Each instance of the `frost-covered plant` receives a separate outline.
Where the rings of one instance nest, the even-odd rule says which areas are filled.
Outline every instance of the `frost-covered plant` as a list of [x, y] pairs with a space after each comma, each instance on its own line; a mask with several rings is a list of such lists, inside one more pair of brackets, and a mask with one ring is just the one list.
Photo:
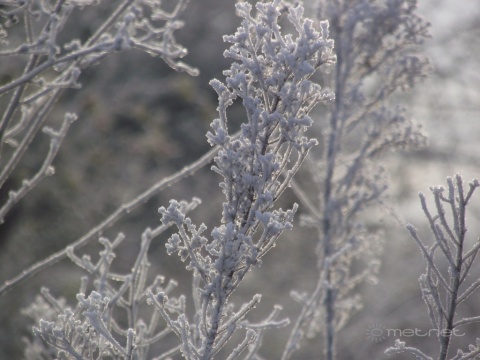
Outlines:
[[[0, 158], [2, 162], [0, 173], [0, 187], [4, 193], [9, 193], [8, 199], [0, 207], [0, 222], [3, 222], [5, 215], [33, 188], [44, 178], [54, 173], [52, 163], [71, 123], [76, 117], [68, 113], [58, 131], [46, 126], [53, 107], [65, 89], [80, 88], [79, 78], [84, 70], [108, 56], [121, 51], [134, 48], [160, 57], [175, 70], [186, 71], [193, 75], [198, 71], [179, 61], [186, 53], [186, 49], [175, 42], [174, 32], [182, 26], [179, 16], [186, 6], [187, 0], [179, 0], [171, 14], [160, 8], [160, 2], [145, 0], [125, 0], [114, 6], [111, 12], [88, 39], [84, 41], [73, 37], [69, 30], [69, 25], [76, 13], [99, 4], [98, 0], [25, 0], [23, 1], [2, 1], [0, 15], [1, 58], [16, 61], [11, 63], [22, 64], [23, 72], [21, 76], [14, 78], [0, 86], [0, 100], [7, 102], [0, 119]], [[39, 170], [14, 190], [5, 188], [5, 184], [19, 164], [34, 138], [42, 127], [50, 138], [50, 148]]]
[[[180, 17], [189, 0], [177, 0], [171, 13], [162, 9], [160, 2], [147, 0], [124, 0], [111, 6], [109, 15], [104, 18], [89, 38], [84, 41], [71, 37], [80, 35], [70, 31], [69, 26], [75, 16], [90, 7], [99, 6], [100, 1], [94, 0], [27, 0], [23, 1], [3, 1], [0, 13], [1, 59], [16, 60], [9, 62], [23, 65], [23, 74], [0, 86], [0, 100], [4, 101], [5, 106], [0, 119], [0, 192], [9, 195], [0, 206], [0, 224], [13, 207], [47, 176], [54, 174], [53, 161], [71, 124], [76, 118], [75, 114], [67, 113], [61, 125], [54, 125], [59, 122], [49, 115], [65, 89], [80, 87], [79, 78], [84, 70], [110, 55], [135, 48], [161, 58], [174, 69], [196, 75], [199, 71], [179, 61], [188, 51], [174, 40], [174, 32], [183, 26]], [[206, 163], [204, 158], [178, 174], [156, 184], [132, 201], [123, 205], [108, 218], [75, 243], [75, 247], [83, 246], [87, 242], [97, 238], [100, 233], [128, 211], [143, 202], [161, 189]], [[40, 168], [19, 186], [12, 180], [33, 140], [41, 129], [50, 137], [50, 147]], [[0, 294], [4, 294], [26, 278], [66, 256], [67, 252], [63, 250], [25, 270], [18, 276], [0, 286]]]
[[304, 225], [315, 228], [318, 234], [318, 265], [320, 270], [315, 289], [310, 295], [293, 294], [303, 306], [284, 352], [283, 359], [289, 358], [299, 345], [299, 341], [306, 335], [313, 336], [320, 330], [325, 340], [325, 359], [335, 359], [337, 333], [345, 325], [351, 314], [361, 307], [361, 300], [356, 290], [359, 284], [368, 279], [375, 281], [375, 275], [379, 268], [379, 255], [382, 247], [378, 236], [367, 230], [364, 217], [365, 209], [374, 205], [381, 205], [384, 201], [387, 184], [380, 160], [385, 151], [423, 146], [425, 139], [420, 128], [411, 121], [393, 96], [401, 90], [409, 89], [425, 76], [428, 68], [428, 61], [418, 54], [418, 48], [428, 34], [427, 29], [429, 24], [416, 14], [416, 1], [398, 0], [380, 1], [357, 0], [353, 1], [318, 1], [318, 17], [328, 19], [330, 23], [330, 32], [335, 44], [336, 63], [330, 76], [326, 81], [331, 84], [336, 100], [329, 105], [328, 122], [322, 122], [320, 142], [321, 150], [308, 158], [308, 168], [316, 188], [316, 197], [298, 183], [293, 187], [308, 214], [302, 218]]
[[[148, 284], [150, 263], [148, 257], [149, 248], [153, 240], [167, 229], [169, 225], [162, 225], [154, 229], [146, 229], [142, 235], [140, 251], [129, 274], [118, 274], [111, 270], [112, 263], [115, 258], [115, 250], [126, 237], [120, 233], [112, 243], [104, 237], [99, 240], [104, 249], [100, 253], [98, 261], [94, 263], [89, 256], [78, 257], [71, 246], [67, 249], [69, 258], [78, 266], [86, 271], [89, 275], [82, 278], [82, 283], [77, 297], [78, 303], [74, 308], [69, 307], [64, 299], [56, 299], [47, 288], [43, 288], [39, 297], [24, 312], [38, 323], [33, 332], [42, 338], [47, 346], [35, 340], [28, 342], [25, 354], [26, 359], [93, 359], [152, 359], [152, 350], [156, 344], [163, 341], [172, 330], [166, 326], [156, 311], [145, 312], [149, 308], [146, 303], [147, 294], [152, 291], [168, 294], [175, 288], [176, 282], [171, 280], [166, 285], [164, 277], [157, 275], [151, 284]], [[155, 359], [164, 359], [180, 352], [180, 345], [171, 342], [162, 344], [163, 351], [156, 355]], [[185, 296], [171, 299], [163, 305], [171, 312], [183, 313], [185, 306]], [[190, 211], [199, 204], [195, 199], [190, 203], [181, 202], [178, 206], [185, 212]]]
[[[109, 272], [109, 265], [114, 256], [112, 250], [120, 240], [110, 244], [105, 238], [101, 243], [106, 247], [97, 264], [92, 264], [89, 258], [80, 259], [74, 253], [74, 246], [67, 248], [68, 257], [95, 277], [95, 290], [88, 296], [83, 292], [77, 296], [78, 304], [74, 311], [58, 305], [62, 313], [52, 320], [43, 320], [35, 331], [64, 358], [106, 357], [123, 358], [144, 357], [149, 344], [160, 339], [154, 332], [155, 327], [145, 325], [136, 316], [141, 302], [146, 298], [158, 311], [154, 322], [161, 315], [170, 330], [177, 335], [181, 343], [157, 358], [165, 358], [179, 349], [186, 359], [212, 359], [239, 329], [246, 329], [245, 337], [227, 357], [233, 360], [246, 350], [248, 358], [256, 358], [264, 332], [268, 328], [287, 325], [287, 320], [277, 320], [279, 308], [275, 308], [265, 321], [253, 323], [246, 320], [246, 316], [260, 300], [260, 294], [237, 310], [228, 300], [252, 267], [259, 264], [263, 256], [271, 249], [282, 232], [291, 228], [296, 205], [290, 210], [275, 209], [274, 204], [287, 187], [316, 141], [305, 136], [305, 132], [313, 124], [309, 114], [318, 103], [332, 99], [332, 94], [322, 91], [321, 87], [309, 79], [321, 68], [334, 62], [333, 43], [328, 37], [328, 23], [316, 23], [303, 17], [303, 7], [280, 0], [256, 4], [256, 16], [251, 15], [251, 5], [242, 2], [236, 5], [237, 13], [244, 19], [236, 34], [223, 38], [232, 45], [224, 54], [236, 61], [226, 73], [226, 84], [214, 79], [211, 84], [219, 96], [219, 118], [214, 120], [207, 136], [210, 145], [220, 149], [212, 169], [222, 177], [221, 185], [225, 198], [221, 213], [221, 224], [213, 228], [209, 237], [204, 235], [207, 229], [204, 224], [197, 226], [187, 217], [185, 204], [172, 200], [168, 208], [160, 207], [164, 227], [174, 223], [179, 230], [167, 242], [167, 254], [177, 253], [183, 261], [188, 261], [187, 269], [193, 270], [193, 312], [187, 308], [184, 296], [173, 300], [158, 284], [145, 289], [147, 245], [142, 244], [142, 250], [130, 275], [122, 276]], [[232, 134], [228, 127], [227, 109], [237, 98], [241, 99], [247, 115], [238, 134]], [[115, 317], [114, 307], [127, 309], [128, 324], [122, 327]], [[283, 16], [291, 24], [291, 33], [287, 33], [278, 23]], [[58, 303], [44, 291], [45, 298], [54, 306]], [[144, 234], [144, 243], [151, 238], [151, 230]], [[109, 280], [120, 281], [120, 286], [112, 286]]]
[[[352, 314], [362, 306], [356, 287], [367, 279], [374, 281], [379, 267], [380, 236], [371, 233], [363, 215], [366, 208], [383, 203], [387, 186], [380, 160], [385, 151], [422, 146], [426, 139], [393, 97], [401, 90], [408, 90], [424, 77], [429, 63], [416, 53], [427, 33], [428, 24], [417, 15], [415, 0], [388, 0], [318, 1], [317, 19], [329, 19], [330, 23], [304, 19], [302, 6], [285, 0], [259, 1], [253, 16], [251, 4], [240, 2], [235, 6], [243, 24], [234, 35], [223, 37], [231, 46], [224, 55], [234, 60], [224, 83], [216, 79], [210, 83], [219, 96], [218, 118], [213, 121], [207, 137], [213, 149], [197, 161], [163, 180], [122, 206], [73, 244], [30, 268], [0, 288], [0, 296], [34, 273], [67, 256], [90, 275], [82, 283], [75, 307], [55, 298], [47, 289], [26, 312], [38, 322], [34, 332], [45, 342], [34, 339], [26, 348], [26, 358], [103, 359], [165, 359], [180, 355], [188, 359], [237, 358], [260, 359], [259, 350], [266, 330], [287, 325], [288, 319], [279, 319], [280, 307], [276, 306], [266, 320], [253, 322], [246, 317], [261, 299], [259, 294], [237, 309], [230, 300], [249, 270], [258, 265], [283, 232], [290, 229], [297, 205], [288, 210], [276, 209], [275, 202], [290, 184], [307, 214], [302, 217], [303, 225], [317, 229], [319, 275], [310, 294], [292, 293], [302, 307], [283, 352], [282, 359], [293, 359], [304, 338], [321, 332], [325, 340], [325, 359], [335, 359], [338, 333]], [[64, 89], [78, 86], [77, 78], [85, 68], [118, 51], [134, 48], [162, 57], [172, 68], [193, 74], [197, 71], [178, 61], [186, 52], [172, 37], [181, 24], [177, 18], [187, 2], [180, 0], [171, 14], [160, 9], [161, 1], [143, 0], [123, 0], [85, 43], [75, 39], [63, 44], [57, 42], [73, 11], [95, 5], [98, 1], [3, 1], [0, 13], [6, 20], [1, 32], [18, 22], [25, 25], [26, 41], [13, 42], [0, 55], [27, 58], [24, 75], [0, 87], [0, 97], [10, 95], [0, 125], [2, 139], [0, 188], [11, 175], [36, 134], [46, 123], [49, 113]], [[218, 212], [219, 223], [208, 232], [205, 224], [195, 225], [186, 213], [199, 204], [171, 201], [169, 206], [160, 208], [163, 226], [144, 232], [140, 251], [130, 273], [120, 275], [110, 270], [115, 248], [123, 241], [123, 234], [113, 241], [99, 239], [104, 248], [97, 263], [77, 255], [78, 249], [154, 194], [208, 163], [216, 155], [213, 170], [220, 175], [225, 200]], [[459, 239], [446, 246], [461, 221], [448, 228], [439, 211], [438, 217], [428, 217], [437, 242], [429, 249], [420, 241], [415, 229], [408, 227], [427, 259], [427, 273], [423, 276], [422, 289], [433, 323], [437, 326], [442, 360], [447, 356], [450, 337], [443, 335], [478, 318], [454, 319], [459, 304], [477, 290], [477, 280], [462, 292], [451, 292], [465, 283], [479, 246], [462, 255]], [[160, 275], [148, 286], [148, 251], [151, 240], [172, 224], [179, 230], [169, 238], [166, 246], [168, 255], [177, 254], [194, 276], [192, 298], [172, 296], [173, 280], [165, 286]], [[44, 129], [51, 139], [51, 148], [40, 170], [11, 194], [0, 210], [0, 219], [44, 177], [53, 173], [52, 161], [75, 115], [68, 114], [59, 130]], [[474, 183], [465, 197], [460, 180], [449, 181], [449, 197], [443, 196], [441, 190], [434, 192], [437, 201], [450, 204], [463, 198], [463, 210], [478, 184]], [[245, 121], [236, 134], [232, 132], [227, 109], [237, 101], [245, 108]], [[313, 197], [306, 186], [292, 179], [305, 161], [315, 186]], [[387, 353], [409, 352], [423, 359], [431, 358], [399, 341]], [[312, 108], [324, 101], [330, 103], [323, 121], [313, 122]], [[304, 133], [313, 125], [319, 131], [320, 149], [312, 158], [306, 157], [317, 141]], [[327, 64], [332, 76], [322, 74], [322, 79], [333, 91], [325, 91], [313, 81]], [[471, 359], [480, 353], [478, 344], [453, 359]], [[446, 272], [435, 262], [434, 253], [443, 253], [450, 267]], [[40, 33], [33, 30], [32, 22], [43, 23]]]
[[[323, 93], [320, 86], [309, 80], [319, 68], [335, 61], [332, 53], [333, 43], [328, 37], [328, 23], [320, 22], [317, 26], [313, 21], [303, 18], [303, 6], [294, 6], [285, 1], [277, 1], [256, 4], [257, 14], [251, 16], [251, 5], [242, 2], [236, 5], [237, 12], [243, 19], [242, 25], [233, 36], [223, 37], [233, 45], [224, 54], [236, 61], [226, 73], [226, 85], [215, 79], [211, 83], [219, 97], [219, 118], [212, 122], [212, 131], [207, 134], [210, 145], [221, 147], [212, 169], [222, 177], [221, 187], [225, 196], [220, 224], [212, 230], [210, 236], [204, 236], [206, 225], [197, 226], [180, 211], [178, 203], [172, 200], [168, 208], [160, 208], [164, 224], [174, 223], [180, 231], [169, 239], [167, 249], [169, 254], [178, 253], [181, 259], [188, 262], [187, 269], [192, 270], [194, 278], [194, 317], [189, 317], [187, 313], [173, 317], [165, 307], [168, 300], [164, 293], [150, 294], [150, 298], [182, 342], [183, 357], [190, 359], [212, 359], [239, 328], [247, 328], [245, 338], [235, 349], [228, 359], [236, 358], [248, 345], [252, 357], [258, 346], [258, 330], [285, 323], [266, 322], [254, 325], [244, 322], [245, 315], [261, 300], [259, 295], [236, 311], [229, 305], [228, 300], [252, 266], [258, 265], [284, 230], [290, 229], [296, 206], [289, 210], [273, 210], [275, 202], [287, 187], [308, 153], [317, 142], [303, 135], [312, 122], [309, 113], [317, 103], [331, 98], [331, 94]], [[228, 127], [227, 108], [239, 97], [246, 111], [246, 122], [242, 124], [239, 136], [232, 136]], [[283, 11], [296, 34], [283, 34], [278, 21]]]
[[471, 202], [474, 193], [480, 185], [477, 179], [472, 180], [466, 188], [461, 175], [455, 175], [454, 178], [447, 178], [447, 188], [440, 186], [431, 188], [434, 205], [434, 214], [429, 208], [426, 197], [423, 193], [419, 194], [422, 209], [428, 221], [431, 233], [431, 241], [424, 241], [418, 231], [413, 225], [408, 224], [407, 228], [411, 237], [415, 240], [426, 263], [426, 269], [419, 279], [423, 299], [427, 307], [431, 325], [439, 344], [438, 356], [430, 357], [417, 348], [408, 346], [400, 340], [396, 340], [395, 346], [387, 349], [386, 354], [396, 354], [405, 353], [413, 355], [417, 359], [428, 360], [437, 359], [441, 360], [450, 359], [460, 360], [475, 359], [480, 355], [480, 338], [476, 338], [476, 343], [469, 346], [468, 350], [457, 350], [456, 354], [452, 357], [451, 344], [456, 334], [464, 334], [463, 329], [466, 325], [480, 321], [480, 316], [461, 316], [461, 308], [468, 306], [469, 301], [474, 301], [473, 296], [478, 294], [480, 283], [477, 275], [472, 273], [478, 263], [477, 259], [480, 249], [480, 236], [475, 235], [470, 239], [467, 235], [468, 206]]

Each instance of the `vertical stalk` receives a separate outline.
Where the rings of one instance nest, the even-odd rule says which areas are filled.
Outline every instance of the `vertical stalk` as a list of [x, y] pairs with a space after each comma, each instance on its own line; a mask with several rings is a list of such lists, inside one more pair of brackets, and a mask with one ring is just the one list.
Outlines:
[[[455, 221], [455, 226], [454, 226], [457, 238], [455, 249], [455, 266], [450, 266], [450, 280], [449, 284], [451, 289], [451, 293], [448, 293], [450, 289], [446, 289], [447, 293], [447, 319], [445, 330], [439, 335], [440, 341], [440, 351], [439, 360], [446, 360], [447, 358], [452, 333], [454, 329], [454, 321], [458, 303], [459, 289], [461, 283], [460, 279], [462, 271], [463, 261], [463, 250], [466, 232], [465, 221], [465, 201], [462, 182], [457, 180], [458, 201], [459, 205], [458, 209], [459, 213], [457, 211], [455, 201], [452, 195], [450, 198], [450, 205], [452, 209], [453, 216], [457, 218], [459, 222]], [[453, 192], [452, 187], [450, 187], [450, 191]], [[436, 196], [440, 196], [440, 194], [436, 194]]]
[[[335, 206], [332, 194], [333, 190], [336, 161], [339, 149], [338, 140], [341, 136], [339, 133], [339, 126], [341, 109], [343, 100], [343, 82], [342, 78], [343, 58], [341, 51], [337, 51], [337, 61], [335, 69], [335, 101], [332, 112], [330, 123], [330, 132], [328, 140], [327, 157], [326, 161], [327, 167], [323, 196], [324, 208], [321, 230], [323, 232], [321, 240], [323, 245], [323, 260], [329, 262], [330, 257], [335, 253], [332, 232], [332, 221], [333, 207]], [[335, 322], [336, 313], [335, 311], [336, 289], [331, 286], [333, 280], [332, 276], [331, 265], [325, 266], [327, 287], [323, 304], [325, 311], [325, 355], [327, 360], [335, 360], [335, 343], [336, 345]], [[330, 24], [333, 29], [335, 43], [337, 48], [341, 50], [341, 36], [339, 36], [340, 27], [338, 23], [338, 17], [333, 17]]]

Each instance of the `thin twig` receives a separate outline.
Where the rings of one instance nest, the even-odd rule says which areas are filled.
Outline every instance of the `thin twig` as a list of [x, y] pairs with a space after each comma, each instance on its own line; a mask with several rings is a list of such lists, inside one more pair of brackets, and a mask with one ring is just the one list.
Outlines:
[[79, 249], [84, 246], [92, 240], [97, 238], [102, 235], [104, 231], [112, 226], [121, 218], [128, 213], [146, 202], [161, 191], [179, 181], [192, 175], [198, 170], [208, 164], [220, 149], [217, 146], [209, 151], [196, 161], [185, 167], [176, 173], [161, 180], [132, 200], [122, 205], [103, 221], [83, 236], [64, 249], [55, 253], [24, 270], [18, 275], [11, 279], [4, 282], [0, 289], [0, 297], [29, 278], [53, 265], [63, 259], [67, 257], [67, 248]]

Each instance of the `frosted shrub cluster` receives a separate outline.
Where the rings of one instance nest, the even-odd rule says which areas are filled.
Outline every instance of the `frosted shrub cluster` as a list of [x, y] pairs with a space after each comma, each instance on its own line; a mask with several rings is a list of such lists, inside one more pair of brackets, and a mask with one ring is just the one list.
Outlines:
[[[54, 105], [65, 89], [80, 88], [79, 78], [82, 71], [114, 53], [134, 48], [159, 56], [174, 69], [186, 71], [194, 76], [198, 71], [177, 60], [186, 54], [186, 50], [175, 42], [173, 32], [183, 25], [177, 18], [186, 5], [185, 0], [180, 0], [172, 13], [163, 12], [156, 1], [131, 0], [123, 1], [103, 22], [89, 39], [83, 42], [78, 39], [69, 39], [66, 27], [74, 14], [87, 6], [93, 6], [98, 2], [93, 0], [75, 1], [61, 1], [35, 0], [15, 1], [3, 1], [1, 15], [4, 21], [0, 29], [3, 40], [0, 56], [13, 58], [24, 66], [22, 75], [0, 86], [0, 98], [7, 103], [0, 122], [0, 136], [2, 140], [1, 155], [3, 162], [0, 177], [0, 188], [9, 194], [8, 200], [0, 206], [0, 221], [3, 222], [6, 214], [34, 187], [44, 178], [54, 173], [52, 163], [71, 123], [76, 119], [75, 115], [68, 113], [57, 131], [45, 125]], [[30, 179], [25, 179], [19, 189], [6, 189], [5, 184], [23, 157], [33, 139], [42, 128], [50, 138], [50, 148], [40, 169]], [[14, 36], [8, 36], [9, 28], [21, 22], [24, 27], [24, 33], [20, 40], [18, 31], [14, 32]]]
[[[221, 219], [223, 223], [211, 230], [211, 238], [204, 236], [205, 225], [196, 226], [181, 212], [177, 201], [171, 201], [169, 208], [160, 208], [164, 224], [175, 223], [180, 232], [170, 238], [166, 248], [169, 253], [177, 252], [183, 261], [188, 260], [187, 268], [194, 272], [195, 321], [189, 320], [183, 313], [175, 322], [163, 308], [168, 299], [161, 293], [152, 298], [166, 320], [181, 339], [183, 355], [189, 359], [211, 359], [240, 327], [248, 328], [245, 339], [231, 355], [239, 353], [245, 348], [259, 340], [254, 328], [260, 331], [275, 324], [269, 323], [250, 325], [241, 321], [261, 298], [255, 295], [252, 301], [236, 311], [228, 306], [228, 299], [238, 286], [251, 267], [258, 264], [283, 231], [290, 228], [296, 206], [290, 210], [273, 210], [274, 203], [284, 191], [315, 142], [303, 135], [312, 122], [309, 113], [318, 102], [331, 98], [331, 94], [323, 94], [319, 85], [309, 80], [319, 67], [333, 62], [333, 42], [328, 39], [328, 23], [319, 23], [320, 32], [316, 30], [313, 22], [302, 18], [303, 12], [302, 6], [292, 7], [280, 1], [269, 3], [257, 3], [257, 16], [252, 17], [250, 4], [244, 3], [236, 4], [237, 12], [244, 19], [241, 26], [233, 36], [225, 36], [224, 40], [233, 44], [224, 54], [236, 61], [226, 73], [226, 85], [217, 80], [211, 82], [219, 97], [219, 118], [212, 122], [213, 131], [207, 134], [210, 144], [221, 148], [212, 169], [223, 177], [221, 184], [225, 198]], [[237, 97], [241, 98], [248, 122], [243, 124], [237, 137], [231, 135], [228, 128], [227, 108]], [[288, 13], [287, 17], [298, 34], [283, 36], [278, 21], [283, 6]], [[254, 353], [256, 346], [250, 346], [250, 352]]]
[[302, 217], [303, 224], [316, 230], [318, 237], [317, 249], [319, 272], [315, 289], [307, 296], [294, 293], [294, 297], [304, 306], [291, 335], [287, 351], [293, 351], [304, 334], [311, 337], [320, 330], [325, 340], [325, 355], [327, 359], [334, 359], [336, 351], [336, 340], [340, 329], [344, 327], [351, 315], [361, 309], [362, 303], [356, 288], [366, 280], [375, 282], [380, 265], [381, 235], [366, 230], [364, 216], [366, 208], [383, 206], [387, 184], [382, 158], [388, 151], [407, 148], [417, 148], [425, 145], [425, 138], [420, 127], [406, 116], [406, 111], [399, 105], [395, 95], [414, 86], [418, 81], [424, 78], [429, 68], [428, 61], [415, 51], [428, 35], [428, 23], [417, 15], [415, 2], [399, 0], [384, 1], [354, 0], [350, 1], [319, 1], [317, 6], [318, 16], [329, 20], [331, 36], [335, 43], [336, 65], [329, 79], [336, 99], [329, 106], [328, 120], [322, 122], [320, 151], [309, 159], [308, 174], [315, 185], [315, 189], [304, 189], [301, 179], [293, 187], [308, 214]]
[[[140, 250], [130, 273], [125, 275], [112, 272], [111, 266], [115, 256], [115, 249], [125, 240], [125, 235], [119, 234], [112, 242], [105, 238], [100, 238], [99, 242], [105, 248], [100, 252], [98, 261], [93, 263], [89, 256], [77, 257], [72, 246], [67, 249], [69, 258], [78, 266], [86, 271], [89, 275], [82, 278], [82, 284], [77, 296], [78, 304], [73, 308], [69, 307], [63, 299], [55, 299], [46, 288], [41, 289], [42, 295], [24, 312], [37, 321], [39, 327], [34, 327], [34, 333], [41, 337], [49, 347], [45, 347], [41, 342], [31, 343], [27, 349], [26, 355], [27, 359], [48, 358], [85, 359], [103, 358], [134, 359], [149, 358], [149, 349], [157, 343], [163, 341], [171, 331], [160, 320], [159, 314], [151, 307], [146, 306], [146, 300], [151, 292], [169, 294], [176, 286], [176, 282], [172, 280], [165, 284], [165, 279], [161, 275], [156, 276], [151, 284], [146, 284], [149, 267], [148, 251], [152, 241], [166, 230], [168, 226], [162, 225], [154, 229], [146, 229], [142, 235]], [[163, 306], [170, 311], [178, 312], [185, 307], [185, 297], [171, 299]], [[181, 202], [178, 207], [185, 213], [195, 208], [199, 204], [195, 201], [189, 203]], [[174, 343], [158, 359], [166, 358], [178, 352], [180, 347]], [[140, 317], [144, 307], [150, 310], [148, 318]], [[118, 318], [118, 314], [125, 314], [125, 319]], [[94, 290], [86, 294], [93, 284]]]
[[[223, 56], [232, 61], [223, 81], [215, 79], [210, 82], [218, 97], [217, 117], [206, 135], [211, 150], [173, 175], [163, 179], [124, 204], [72, 244], [27, 269], [0, 287], [0, 296], [65, 257], [85, 272], [75, 301], [55, 297], [46, 287], [24, 313], [35, 321], [34, 337], [26, 340], [25, 359], [264, 359], [262, 346], [266, 333], [283, 327], [287, 337], [277, 351], [282, 360], [295, 359], [309, 338], [321, 339], [321, 350], [314, 358], [339, 359], [339, 332], [362, 306], [359, 287], [366, 279], [375, 283], [381, 260], [382, 234], [370, 230], [365, 209], [384, 206], [388, 183], [381, 161], [387, 151], [425, 146], [425, 136], [398, 103], [398, 93], [414, 87], [429, 72], [428, 60], [417, 53], [428, 33], [428, 23], [417, 15], [415, 0], [363, 0], [315, 1], [314, 19], [305, 18], [301, 1], [275, 0], [250, 3], [238, 1], [235, 7], [241, 23], [236, 32], [223, 38], [229, 45]], [[5, 195], [0, 198], [0, 220], [47, 176], [54, 175], [53, 161], [76, 115], [69, 113], [52, 128], [51, 111], [65, 89], [79, 89], [82, 72], [109, 56], [133, 49], [159, 57], [174, 70], [197, 76], [198, 70], [180, 61], [187, 50], [176, 42], [173, 34], [184, 25], [180, 19], [189, 1], [124, 0], [102, 7], [106, 2], [91, 0], [0, 0], [1, 58], [19, 59], [23, 74], [0, 83], [0, 99], [4, 107], [0, 124], [0, 187]], [[432, 188], [436, 214], [431, 213], [424, 194], [420, 201], [432, 233], [432, 243], [425, 241], [413, 225], [406, 226], [428, 264], [419, 285], [440, 344], [438, 359], [475, 359], [480, 353], [478, 342], [452, 356], [452, 333], [463, 326], [480, 320], [478, 316], [462, 316], [457, 312], [477, 292], [480, 282], [470, 277], [480, 246], [478, 240], [467, 240], [467, 208], [479, 183], [475, 180], [466, 188], [460, 175], [447, 179], [448, 187]], [[231, 300], [252, 269], [257, 268], [285, 230], [292, 230], [297, 210], [301, 209], [300, 225], [314, 229], [312, 241], [316, 243], [317, 276], [307, 280], [312, 284], [307, 292], [291, 291], [292, 298], [301, 306], [297, 313], [281, 314], [282, 307], [276, 304], [263, 320], [252, 320], [262, 294], [257, 294], [239, 306]], [[172, 200], [159, 209], [161, 224], [143, 230], [139, 249], [130, 271], [114, 271], [119, 246], [130, 237], [120, 232], [113, 240], [101, 235], [124, 216], [172, 184], [212, 162], [223, 194], [223, 204], [207, 211], [216, 215], [214, 225], [196, 224], [188, 214], [205, 206], [198, 197], [188, 201]], [[176, 295], [177, 282], [154, 272], [149, 252], [155, 238], [164, 239], [167, 255], [178, 256], [191, 276], [191, 294]], [[41, 128], [50, 137], [50, 147], [39, 169], [15, 188], [13, 174]], [[72, 38], [68, 30], [76, 14], [93, 7], [109, 11], [86, 39]], [[390, 355], [405, 353], [420, 359], [434, 359], [399, 339], [385, 352]], [[275, 203], [290, 186], [298, 202], [285, 210]], [[96, 239], [101, 247], [98, 258], [80, 254], [80, 247]], [[243, 119], [238, 132], [230, 111], [237, 105], [243, 106]], [[285, 305], [287, 296], [274, 300]]]

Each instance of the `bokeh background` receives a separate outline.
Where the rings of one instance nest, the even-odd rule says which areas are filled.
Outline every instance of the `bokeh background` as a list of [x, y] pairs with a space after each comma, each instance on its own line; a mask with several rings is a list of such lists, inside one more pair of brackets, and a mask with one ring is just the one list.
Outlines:
[[[26, 267], [73, 242], [105, 218], [121, 204], [131, 199], [149, 186], [193, 161], [209, 149], [205, 136], [211, 122], [216, 116], [216, 95], [207, 83], [213, 78], [223, 79], [222, 72], [230, 63], [221, 55], [226, 47], [220, 36], [234, 32], [239, 23], [234, 14], [234, 1], [204, 0], [191, 2], [184, 15], [185, 27], [177, 33], [178, 42], [189, 49], [185, 61], [201, 70], [198, 78], [174, 72], [159, 59], [133, 51], [110, 57], [82, 74], [83, 89], [67, 91], [50, 118], [56, 124], [66, 111], [78, 113], [79, 120], [73, 124], [55, 162], [56, 175], [45, 180], [14, 209], [0, 228], [0, 282], [13, 277]], [[385, 246], [378, 283], [364, 285], [361, 290], [365, 305], [339, 334], [338, 359], [387, 359], [382, 352], [396, 340], [388, 336], [370, 336], [373, 328], [386, 335], [385, 329], [431, 329], [420, 293], [417, 280], [424, 267], [422, 256], [404, 228], [406, 222], [414, 223], [427, 238], [428, 232], [418, 201], [417, 191], [428, 193], [431, 185], [445, 184], [445, 178], [460, 172], [466, 181], [480, 177], [480, 74], [480, 3], [474, 1], [420, 0], [420, 13], [432, 23], [432, 38], [426, 42], [425, 51], [430, 58], [434, 69], [429, 79], [398, 101], [405, 104], [409, 112], [424, 128], [429, 137], [429, 147], [415, 152], [389, 154], [385, 161], [390, 177], [389, 205], [392, 215], [383, 218], [378, 225], [384, 228], [383, 238]], [[296, 226], [294, 230], [284, 236], [258, 269], [247, 278], [235, 301], [238, 305], [258, 292], [264, 294], [257, 315], [269, 313], [273, 304], [282, 304], [285, 316], [295, 317], [301, 309], [288, 295], [292, 289], [311, 292], [316, 271], [315, 240], [314, 233]], [[190, 200], [195, 195], [205, 202], [190, 216], [198, 223], [203, 222], [211, 227], [221, 215], [216, 210], [222, 199], [217, 176], [206, 167], [155, 197], [139, 209], [129, 214], [105, 235], [112, 238], [121, 230], [128, 238], [119, 250], [114, 266], [119, 271], [128, 271], [139, 248], [141, 231], [159, 223], [158, 207], [167, 205], [170, 198]], [[32, 323], [20, 313], [37, 295], [41, 286], [48, 286], [54, 294], [73, 302], [78, 288], [81, 271], [65, 259], [0, 298], [0, 358], [21, 359], [23, 349], [22, 337], [31, 335]], [[190, 293], [189, 275], [176, 257], [167, 257], [164, 245], [168, 234], [156, 240], [151, 250], [152, 271], [179, 281], [178, 293]], [[44, 138], [37, 138], [14, 179], [22, 179], [40, 165], [48, 145]], [[266, 359], [277, 359], [288, 334], [288, 329], [273, 330], [265, 338], [263, 353]], [[110, 2], [104, 2], [99, 6], [81, 13], [72, 27], [81, 33], [91, 30]], [[294, 359], [318, 359], [323, 347], [319, 337], [307, 340]], [[424, 352], [435, 354], [437, 347], [434, 337], [404, 337], [408, 344], [419, 346]], [[474, 239], [480, 232], [480, 194], [471, 206], [470, 235]], [[17, 64], [3, 57], [0, 61], [0, 77], [7, 77], [21, 70]], [[480, 328], [466, 327], [467, 335], [455, 340], [454, 346], [465, 347], [474, 340]], [[471, 299], [467, 312], [480, 315], [479, 296]], [[290, 206], [295, 200], [294, 193], [286, 193], [281, 206]], [[240, 109], [232, 109], [232, 121], [239, 123], [242, 115]], [[93, 244], [81, 251], [94, 255], [99, 249]]]

